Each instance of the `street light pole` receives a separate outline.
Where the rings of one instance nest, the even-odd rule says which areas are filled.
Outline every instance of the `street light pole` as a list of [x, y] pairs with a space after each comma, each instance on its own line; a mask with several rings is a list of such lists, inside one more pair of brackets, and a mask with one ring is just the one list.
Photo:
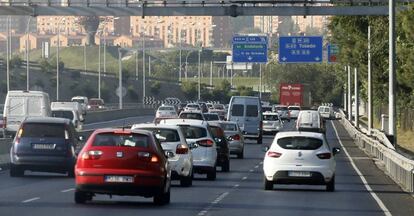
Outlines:
[[259, 97], [261, 100], [262, 96], [262, 66], [263, 65], [259, 64], [259, 70], [260, 82], [259, 86], [260, 85]]
[[145, 85], [146, 81], [145, 78], [146, 80], [145, 71], [145, 35], [143, 34], [142, 44], [143, 52], [142, 50], [143, 54], [142, 54], [143, 56], [142, 60], [143, 80], [143, 95], [142, 102], [143, 104], [146, 96], [146, 92], [145, 89], [146, 89]]
[[61, 22], [66, 18], [62, 17], [59, 21], [57, 27], [57, 42], [56, 59], [56, 101], [59, 101], [59, 76], [60, 72], [59, 69], [59, 57], [60, 39], [60, 26]]
[[86, 62], [86, 42], [85, 42], [83, 51], [84, 57], [84, 70], [85, 74], [87, 72], [86, 69], [87, 71]]
[[6, 65], [7, 87], [7, 91], [11, 90], [10, 89], [10, 74], [9, 57], [9, 52], [11, 52], [11, 49], [9, 47], [10, 41], [9, 37], [10, 31], [10, 24], [9, 22], [10, 16], [7, 16], [7, 22], [6, 26], [7, 30], [6, 43]]
[[395, 0], [389, 0], [389, 133], [387, 133], [393, 137], [391, 141], [395, 146], [397, 143], [396, 118], [396, 105], [395, 92], [396, 88], [395, 61], [396, 60], [395, 55], [395, 43], [396, 45], [395, 38]]
[[99, 40], [98, 55], [99, 60], [98, 65], [98, 98], [101, 99], [101, 39], [99, 36]]
[[118, 59], [119, 65], [119, 82], [118, 93], [117, 91], [119, 98], [119, 109], [123, 109], [123, 94], [122, 77], [122, 58], [121, 54], [122, 56], [121, 50], [122, 49], [118, 48], [118, 53], [119, 61]]
[[29, 91], [30, 87], [30, 78], [29, 69], [30, 65], [29, 60], [29, 32], [31, 16], [29, 16], [27, 24], [26, 35], [26, 78], [27, 76], [26, 90]]
[[180, 48], [179, 53], [179, 80], [181, 83], [182, 79], [182, 39], [181, 30], [180, 28], [179, 37], [179, 44]]
[[371, 27], [369, 24], [368, 29], [368, 133], [371, 134], [373, 126], [372, 117], [373, 117], [372, 112], [372, 80], [371, 61]]
[[201, 48], [198, 53], [198, 99], [200, 102], [201, 98]]

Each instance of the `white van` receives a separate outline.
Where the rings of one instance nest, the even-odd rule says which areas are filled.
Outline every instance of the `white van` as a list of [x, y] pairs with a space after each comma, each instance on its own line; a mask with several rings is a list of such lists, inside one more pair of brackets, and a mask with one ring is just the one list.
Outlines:
[[52, 102], [51, 104], [52, 116], [55, 117], [66, 118], [71, 120], [75, 128], [79, 131], [81, 131], [83, 126], [84, 118], [82, 114], [82, 110], [79, 103], [75, 102]]
[[71, 101], [73, 102], [77, 102], [81, 105], [82, 109], [82, 115], [86, 115], [87, 107], [89, 102], [87, 97], [83, 96], [74, 96], [76, 97], [72, 97]]
[[329, 106], [319, 106], [318, 109], [318, 111], [323, 118], [326, 119], [333, 119], [335, 117], [333, 109], [333, 107]]
[[227, 121], [237, 122], [239, 126], [242, 131], [245, 138], [252, 139], [256, 139], [258, 144], [262, 143], [263, 126], [262, 111], [260, 99], [258, 97], [240, 96], [233, 96], [230, 101], [229, 106], [227, 117]]
[[326, 128], [324, 120], [323, 120], [321, 115], [318, 111], [314, 110], [301, 110], [298, 115], [298, 118], [296, 122], [296, 129], [299, 131], [304, 131], [315, 132], [324, 133], [326, 132]]
[[50, 117], [51, 115], [50, 101], [49, 96], [47, 93], [39, 91], [9, 91], [6, 97], [3, 114], [3, 118], [5, 125], [5, 131], [7, 135], [14, 135], [19, 128], [21, 123], [28, 117]]

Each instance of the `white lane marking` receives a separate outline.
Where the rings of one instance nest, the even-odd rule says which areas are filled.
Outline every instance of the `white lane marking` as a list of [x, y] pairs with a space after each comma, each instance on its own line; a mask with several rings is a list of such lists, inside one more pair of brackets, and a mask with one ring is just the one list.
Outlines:
[[36, 197], [26, 200], [22, 201], [22, 203], [26, 203], [31, 202], [37, 200], [41, 199], [39, 198], [41, 197]]
[[246, 180], [248, 178], [246, 176], [242, 178], [242, 180]]
[[217, 204], [221, 201], [227, 196], [229, 195], [229, 192], [224, 192], [226, 193], [223, 193], [219, 196], [212, 202], [211, 201], [210, 205], [205, 208], [196, 215], [198, 216], [205, 216], [209, 211], [210, 210]]
[[354, 161], [346, 149], [339, 137], [336, 127], [332, 121], [331, 122], [338, 140], [344, 152], [349, 159], [351, 164], [353, 168], [356, 172], [360, 178], [364, 185], [364, 186], [377, 203], [383, 212], [386, 216], [392, 216], [391, 212], [388, 209], [385, 205], [377, 195], [372, 189], [365, 178], [355, 164]]
[[76, 190], [73, 188], [68, 188], [70, 189], [63, 190], [60, 192], [64, 193]]

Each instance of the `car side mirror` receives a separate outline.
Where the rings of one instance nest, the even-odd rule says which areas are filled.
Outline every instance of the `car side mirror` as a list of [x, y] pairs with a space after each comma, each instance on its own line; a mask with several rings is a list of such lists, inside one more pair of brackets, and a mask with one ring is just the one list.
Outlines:
[[335, 147], [332, 149], [333, 155], [339, 154], [341, 152], [340, 148]]
[[192, 144], [188, 144], [189, 148], [191, 149], [195, 149], [199, 147], [200, 146], [196, 143], [190, 143]]
[[271, 148], [269, 146], [266, 146], [262, 148], [263, 153], [264, 152], [266, 152]]
[[220, 138], [216, 138], [214, 139], [216, 143], [221, 143], [222, 141], [222, 139]]
[[167, 151], [166, 153], [165, 151], [165, 156], [168, 158], [173, 158], [175, 156], [173, 152], [171, 151]]
[[233, 141], [233, 137], [232, 136], [228, 136], [227, 138], [226, 136], [227, 141]]

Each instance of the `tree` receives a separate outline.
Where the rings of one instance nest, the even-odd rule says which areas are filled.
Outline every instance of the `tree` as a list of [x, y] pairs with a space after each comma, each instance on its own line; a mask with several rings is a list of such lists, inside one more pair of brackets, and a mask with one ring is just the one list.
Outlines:
[[22, 63], [22, 59], [19, 57], [21, 56], [15, 55], [9, 60], [10, 64], [10, 68], [12, 69], [20, 67]]
[[183, 82], [181, 86], [181, 88], [184, 94], [188, 100], [195, 100], [198, 94], [198, 84], [195, 82]]
[[150, 92], [154, 95], [158, 95], [160, 91], [161, 85], [162, 84], [158, 81], [154, 81], [156, 82], [151, 83], [150, 88]]

